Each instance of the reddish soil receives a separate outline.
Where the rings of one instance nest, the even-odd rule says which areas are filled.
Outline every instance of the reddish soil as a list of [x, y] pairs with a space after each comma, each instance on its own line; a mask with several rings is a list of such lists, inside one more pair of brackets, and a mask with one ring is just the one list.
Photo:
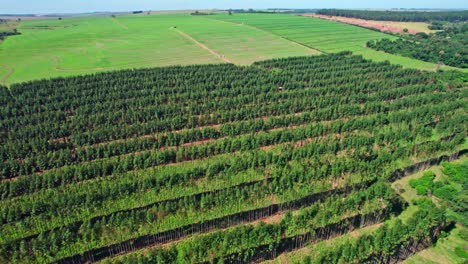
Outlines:
[[[314, 17], [324, 19], [331, 20], [344, 23], [370, 28], [377, 29], [383, 32], [404, 33], [403, 27], [393, 24], [388, 21], [374, 21], [361, 19], [344, 17], [313, 14], [314, 15], [304, 15], [307, 16]], [[421, 32], [413, 29], [409, 29], [407, 33], [414, 34]]]

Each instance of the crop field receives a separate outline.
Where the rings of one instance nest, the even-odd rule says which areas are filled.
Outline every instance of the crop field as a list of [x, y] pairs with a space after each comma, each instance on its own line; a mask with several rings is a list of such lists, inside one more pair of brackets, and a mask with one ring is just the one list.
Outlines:
[[307, 46], [312, 47], [325, 52], [337, 52], [345, 50], [356, 51], [364, 49], [367, 41], [373, 39], [377, 39], [389, 36], [382, 33], [332, 21], [314, 18], [298, 16], [270, 14], [236, 14], [231, 16], [227, 15], [216, 15], [212, 17], [241, 24], [253, 26], [303, 44]]
[[202, 18], [204, 19], [197, 19], [177, 27], [178, 28], [221, 55], [233, 63], [238, 64], [250, 64], [256, 61], [280, 57], [291, 57], [303, 55], [315, 55], [321, 53], [316, 50], [308, 48], [298, 44], [264, 31], [250, 27], [224, 22], [217, 20]]
[[[271, 14], [236, 14], [231, 16], [222, 14], [213, 16], [214, 18], [238, 24], [252, 26], [302, 44], [314, 49], [327, 53], [345, 51], [350, 51], [376, 61], [386, 61], [406, 67], [432, 71], [437, 68], [435, 64], [413, 59], [376, 51], [366, 47], [366, 41], [385, 38], [392, 39], [396, 37], [379, 32], [355, 26], [333, 21], [311, 17]], [[444, 67], [449, 69], [451, 67]]]
[[[89, 262], [120, 263], [245, 263], [273, 259], [285, 252], [295, 250], [367, 227], [376, 226], [401, 213], [406, 205], [388, 183], [433, 163], [456, 158], [466, 152], [466, 89], [449, 86], [434, 74], [381, 62], [373, 62], [347, 52], [261, 61], [248, 66], [228, 64], [177, 66], [150, 69], [126, 70], [83, 76], [29, 82], [0, 88], [0, 155], [2, 159], [0, 170], [0, 263], [85, 263]], [[425, 238], [420, 230], [431, 230], [432, 237], [438, 237], [441, 229], [448, 225], [436, 209], [427, 207], [405, 224], [405, 236], [391, 241], [402, 241], [408, 245]], [[379, 261], [400, 257], [400, 252], [373, 246], [359, 256], [359, 261]], [[210, 39], [210, 34], [197, 31], [197, 23], [189, 26], [173, 25], [174, 38], [181, 36], [175, 29], [197, 38]], [[133, 28], [134, 20], [102, 18], [102, 23], [114, 23], [117, 33], [123, 26]], [[326, 250], [319, 256], [326, 264], [331, 252]], [[216, 50], [224, 40], [210, 40]], [[171, 27], [169, 16], [164, 27]], [[217, 58], [207, 51], [207, 58]]]
[[[219, 56], [225, 56], [230, 63], [249, 64], [256, 60], [293, 56], [317, 54], [317, 51], [296, 44], [274, 35], [254, 29], [188, 15], [140, 15], [138, 16], [96, 17], [37, 20], [29, 20], [21, 22], [18, 27], [21, 35], [7, 38], [0, 46], [0, 81], [4, 84], [8, 84], [36, 79], [60, 76], [66, 76], [127, 68], [135, 68], [174, 65], [213, 63], [224, 62]], [[179, 32], [185, 31], [198, 41], [214, 51], [212, 54]]]

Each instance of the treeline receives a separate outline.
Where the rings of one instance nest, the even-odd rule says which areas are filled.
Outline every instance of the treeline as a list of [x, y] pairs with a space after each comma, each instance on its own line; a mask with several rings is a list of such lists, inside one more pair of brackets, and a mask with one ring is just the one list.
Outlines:
[[453, 22], [468, 21], [468, 11], [429, 11], [431, 12], [423, 11], [382, 11], [360, 10], [332, 9], [322, 9], [317, 11], [317, 13], [322, 15], [337, 16], [349, 17], [370, 20], [398, 21], [413, 22], [449, 21]]
[[0, 40], [2, 40], [9, 36], [17, 35], [21, 34], [15, 30], [16, 31], [10, 31], [12, 32], [8, 31], [9, 32], [0, 31]]

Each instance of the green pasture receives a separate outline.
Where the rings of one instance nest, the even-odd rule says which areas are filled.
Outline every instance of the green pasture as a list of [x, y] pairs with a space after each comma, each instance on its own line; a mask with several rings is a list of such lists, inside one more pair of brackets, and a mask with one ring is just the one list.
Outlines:
[[200, 42], [232, 62], [238, 64], [250, 64], [256, 61], [280, 57], [301, 56], [306, 55], [321, 54], [317, 50], [311, 49], [264, 31], [255, 28], [211, 19], [207, 16], [200, 19], [194, 19], [189, 23], [177, 27]]
[[158, 16], [135, 16], [131, 22], [126, 19], [105, 17], [68, 18], [61, 20], [32, 20], [21, 22], [18, 28], [22, 35], [7, 38], [0, 46], [0, 71], [2, 83], [11, 83], [49, 77], [73, 75], [125, 68], [158, 66], [174, 64], [213, 63], [220, 61], [169, 28], [174, 24], [174, 17]]

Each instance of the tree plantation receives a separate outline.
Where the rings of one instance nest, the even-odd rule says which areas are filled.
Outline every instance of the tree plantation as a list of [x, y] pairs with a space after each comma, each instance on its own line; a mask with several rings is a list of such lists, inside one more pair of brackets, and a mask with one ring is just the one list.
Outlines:
[[[379, 225], [375, 232], [326, 249], [316, 256], [302, 259], [304, 263], [337, 263], [390, 262], [408, 257], [435, 242], [454, 223], [440, 207], [430, 202], [421, 202], [420, 209], [404, 223], [394, 221], [409, 205], [389, 183], [432, 165], [456, 159], [466, 153], [467, 114], [466, 109], [467, 91], [461, 82], [447, 82], [447, 75], [403, 68], [386, 62], [373, 62], [346, 51], [325, 55], [267, 60], [244, 66], [229, 64], [196, 65], [119, 71], [81, 76], [32, 81], [0, 88], [0, 198], [0, 263], [84, 263], [101, 261], [105, 263], [251, 263], [274, 259], [281, 254], [293, 251], [367, 227]], [[456, 169], [447, 166], [447, 173], [458, 176]], [[462, 206], [460, 200], [450, 206]]]

